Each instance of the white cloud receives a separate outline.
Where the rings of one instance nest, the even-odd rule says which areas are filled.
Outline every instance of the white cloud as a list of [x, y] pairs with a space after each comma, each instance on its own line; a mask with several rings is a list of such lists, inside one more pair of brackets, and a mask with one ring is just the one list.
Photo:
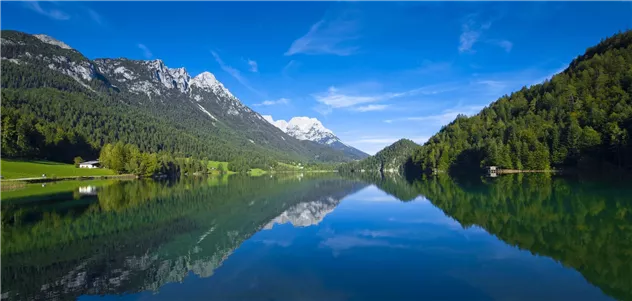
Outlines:
[[258, 65], [256, 61], [248, 59], [250, 60], [248, 60], [248, 64], [250, 67], [250, 71], [254, 73], [257, 73], [258, 71]]
[[332, 107], [325, 105], [321, 105], [323, 104], [313, 107], [313, 110], [325, 116], [329, 114], [333, 111]]
[[254, 106], [269, 106], [276, 105], [287, 104], [291, 101], [289, 99], [285, 98], [279, 98], [281, 99], [273, 100], [267, 100], [260, 103], [254, 104]]
[[362, 106], [354, 108], [352, 109], [359, 112], [382, 111], [389, 107], [388, 105], [383, 105], [369, 104], [371, 105]]
[[30, 9], [40, 14], [48, 17], [55, 20], [66, 20], [70, 19], [70, 15], [60, 10], [56, 9], [46, 9], [42, 7], [38, 1], [33, 1], [31, 2], [25, 2], [25, 6]]
[[481, 111], [485, 106], [466, 106], [464, 107], [458, 107], [446, 110], [444, 110], [441, 114], [421, 116], [409, 117], [393, 120], [385, 120], [384, 122], [390, 123], [394, 121], [419, 121], [430, 122], [436, 125], [445, 125], [453, 121], [458, 115], [462, 115], [471, 116]]
[[148, 47], [143, 44], [139, 43], [137, 46], [143, 51], [143, 55], [144, 55], [146, 59], [148, 59], [152, 58], [153, 54], [152, 53], [149, 49]]
[[386, 99], [387, 97], [383, 95], [364, 96], [356, 95], [351, 95], [345, 94], [341, 92], [336, 88], [332, 86], [328, 90], [327, 92], [313, 95], [314, 98], [320, 103], [332, 108], [342, 108], [349, 107], [360, 104], [374, 102]]
[[217, 63], [219, 64], [222, 69], [223, 70], [229, 74], [245, 87], [255, 93], [261, 96], [263, 95], [261, 92], [253, 88], [245, 77], [243, 77], [240, 71], [224, 63], [224, 62], [215, 51], [211, 51], [212, 54]]
[[[462, 29], [461, 34], [459, 37], [459, 53], [468, 52], [472, 53], [475, 52], [473, 48], [476, 43], [480, 41], [482, 37], [484, 32], [490, 28], [492, 23], [491, 21], [481, 24], [475, 21], [474, 15], [469, 15], [465, 20], [462, 25]], [[488, 39], [482, 39], [482, 42], [493, 45], [503, 48], [506, 52], [510, 52], [513, 47], [513, 43], [507, 40], [501, 39], [502, 40]]]
[[282, 70], [282, 74], [285, 76], [288, 76], [290, 72], [297, 69], [301, 64], [300, 62], [295, 60], [292, 60], [286, 64]]
[[311, 26], [307, 33], [293, 42], [285, 54], [289, 56], [301, 53], [314, 55], [323, 54], [329, 54], [343, 56], [347, 56], [356, 52], [360, 48], [356, 46], [350, 46], [346, 42], [354, 40], [358, 38], [357, 34], [359, 27], [358, 22], [342, 15], [331, 18], [324, 18]]
[[513, 44], [512, 42], [505, 40], [500, 40], [496, 41], [492, 41], [490, 42], [502, 48], [507, 52], [509, 52], [512, 50]]
[[474, 45], [478, 40], [480, 36], [480, 31], [472, 30], [467, 26], [465, 24], [462, 32], [459, 38], [459, 52], [468, 52], [473, 51], [472, 48]]
[[324, 115], [330, 113], [332, 109], [336, 109], [345, 108], [361, 112], [384, 110], [389, 105], [381, 104], [376, 104], [368, 105], [366, 104], [399, 98], [417, 95], [428, 95], [441, 93], [447, 91], [444, 89], [439, 89], [436, 87], [423, 87], [401, 92], [375, 93], [361, 95], [348, 90], [363, 90], [361, 89], [344, 89], [345, 91], [332, 86], [328, 88], [327, 92], [313, 94], [314, 99], [321, 104], [314, 109]]
[[88, 14], [93, 21], [99, 25], [104, 25], [104, 23], [103, 19], [100, 14], [93, 10], [89, 8], [86, 8]]

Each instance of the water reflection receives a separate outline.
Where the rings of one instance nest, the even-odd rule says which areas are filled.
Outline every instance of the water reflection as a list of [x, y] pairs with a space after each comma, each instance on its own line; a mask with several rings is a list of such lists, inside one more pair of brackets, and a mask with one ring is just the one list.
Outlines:
[[405, 181], [400, 177], [382, 177], [378, 175], [361, 175], [362, 179], [372, 183], [404, 201], [420, 196], [425, 198], [464, 228], [479, 227], [509, 244], [538, 255], [549, 257], [579, 272], [591, 283], [597, 286], [606, 294], [620, 300], [632, 300], [632, 221], [632, 187], [620, 182], [612, 183], [591, 181], [540, 174], [519, 174], [492, 178], [470, 178], [456, 179], [443, 175]]
[[106, 186], [98, 190], [96, 198], [82, 198], [81, 202], [31, 203], [21, 206], [3, 204], [2, 251], [2, 297], [14, 300], [75, 298], [81, 295], [115, 294], [157, 290], [167, 282], [180, 282], [191, 272], [200, 277], [208, 277], [244, 241], [280, 215], [299, 207], [303, 203], [310, 204], [324, 199], [335, 203], [342, 197], [367, 185], [354, 181], [313, 177], [293, 178], [231, 178], [190, 179], [172, 183], [148, 181], [128, 181]]
[[537, 300], [569, 300], [632, 299], [632, 187], [537, 175], [515, 175], [481, 179], [454, 179], [442, 176], [408, 180], [365, 173], [346, 178], [310, 174], [256, 177], [190, 178], [175, 182], [127, 181], [90, 189], [82, 188], [37, 202], [14, 199], [2, 203], [2, 298], [15, 300], [88, 298], [93, 295], [125, 296], [130, 299], [307, 300], [488, 300], [492, 299]]
[[464, 181], [459, 185], [448, 176], [416, 181], [413, 186], [434, 204], [465, 227], [479, 226], [509, 244], [542, 256], [550, 257], [580, 272], [588, 281], [602, 289], [606, 294], [621, 300], [632, 300], [632, 276], [632, 189], [626, 185], [568, 179], [543, 175], [515, 175], [499, 177], [488, 182]]

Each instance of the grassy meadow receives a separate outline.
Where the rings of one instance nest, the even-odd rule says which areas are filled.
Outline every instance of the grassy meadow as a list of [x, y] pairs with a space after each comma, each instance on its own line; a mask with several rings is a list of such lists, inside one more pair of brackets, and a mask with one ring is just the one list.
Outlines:
[[115, 175], [115, 172], [111, 170], [101, 168], [97, 169], [77, 168], [72, 164], [47, 161], [32, 161], [10, 160], [2, 159], [0, 162], [0, 175], [5, 179], [32, 178], [38, 178], [45, 174], [47, 178], [60, 177], [85, 176]]

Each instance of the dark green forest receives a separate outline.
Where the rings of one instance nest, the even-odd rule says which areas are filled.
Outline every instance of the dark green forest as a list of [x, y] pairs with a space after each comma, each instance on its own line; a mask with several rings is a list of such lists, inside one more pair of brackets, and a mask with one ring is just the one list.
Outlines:
[[351, 162], [341, 165], [338, 169], [342, 172], [374, 171], [385, 172], [390, 171], [399, 172], [403, 172], [406, 167], [412, 163], [410, 160], [410, 155], [421, 146], [408, 139], [400, 139], [400, 140], [385, 148], [374, 155], [359, 161]]
[[587, 280], [601, 289], [607, 294], [619, 300], [630, 300], [632, 296], [630, 284], [632, 279], [632, 204], [629, 197], [632, 191], [620, 183], [615, 184], [602, 181], [585, 181], [581, 179], [568, 179], [542, 174], [519, 174], [503, 176], [493, 180], [467, 179], [456, 179], [443, 175], [414, 181], [413, 185], [418, 192], [447, 214], [457, 220], [465, 228], [477, 225], [509, 244], [539, 255], [550, 257], [580, 272]]
[[[2, 52], [4, 57], [18, 62], [3, 61], [1, 67], [2, 129], [2, 153], [5, 158], [42, 159], [71, 163], [74, 157], [79, 156], [86, 159], [95, 158], [105, 144], [123, 143], [136, 145], [141, 152], [154, 153], [166, 152], [175, 157], [190, 157], [220, 161], [242, 160], [248, 162], [248, 167], [269, 166], [278, 161], [307, 163], [342, 162], [350, 160], [341, 152], [310, 141], [300, 141], [290, 137], [282, 139], [283, 133], [249, 110], [247, 115], [236, 117], [224, 113], [225, 109], [217, 105], [234, 100], [219, 100], [218, 96], [207, 93], [204, 104], [218, 114], [225, 114], [222, 119], [212, 120], [206, 115], [182, 93], [169, 91], [153, 100], [146, 95], [131, 93], [101, 73], [96, 65], [76, 50], [62, 48], [42, 42], [33, 36], [15, 31], [3, 30]], [[83, 82], [63, 73], [79, 65], [94, 70], [94, 79]], [[133, 66], [142, 66], [142, 62], [121, 59]]]
[[585, 54], [574, 59], [566, 70], [541, 84], [532, 86], [502, 97], [472, 117], [460, 116], [443, 128], [412, 155], [413, 162], [424, 170], [477, 169], [481, 167], [492, 165], [507, 169], [544, 170], [561, 168], [600, 169], [606, 170], [621, 169], [630, 171], [632, 167], [632, 69], [632, 30], [615, 35], [588, 49]]
[[507, 243], [537, 255], [549, 257], [581, 273], [586, 280], [597, 286], [605, 293], [619, 300], [632, 300], [632, 291], [629, 284], [632, 280], [632, 205], [630, 197], [632, 190], [622, 181], [585, 179], [581, 177], [561, 177], [548, 174], [517, 174], [491, 178], [469, 175], [465, 177], [451, 177], [445, 174], [431, 175], [406, 179], [398, 175], [388, 176], [367, 172], [359, 174], [354, 172], [350, 176], [374, 185], [405, 203], [422, 196], [448, 216], [454, 218], [464, 228], [478, 226]]
[[[73, 300], [83, 294], [124, 293], [158, 290], [164, 283], [181, 281], [192, 272], [201, 277], [208, 277], [243, 242], [280, 214], [295, 204], [317, 200], [325, 196], [340, 199], [365, 187], [365, 183], [311, 174], [299, 179], [292, 175], [288, 177], [190, 177], [168, 181], [152, 181], [148, 180], [118, 181], [99, 189], [96, 196], [79, 196], [71, 191], [57, 195], [54, 199], [37, 201], [16, 199], [2, 203], [2, 290], [13, 300], [45, 299], [53, 295], [64, 300]], [[87, 280], [76, 285], [58, 280], [76, 271], [77, 267], [86, 274]], [[120, 277], [123, 272], [129, 277]]]

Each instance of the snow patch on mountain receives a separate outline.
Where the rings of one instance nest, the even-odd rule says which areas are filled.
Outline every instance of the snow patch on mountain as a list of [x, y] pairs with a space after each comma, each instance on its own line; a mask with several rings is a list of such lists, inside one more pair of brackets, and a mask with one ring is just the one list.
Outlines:
[[217, 120], [214, 116], [203, 107], [199, 104], [196, 105], [201, 109], [199, 110], [201, 110], [205, 113], [210, 117], [215, 120]]
[[353, 158], [358, 159], [362, 159], [367, 157], [369, 155], [344, 143], [330, 130], [324, 127], [318, 119], [306, 117], [294, 117], [288, 121], [282, 120], [277, 120], [275, 121], [271, 115], [263, 115], [262, 118], [289, 135], [300, 140], [309, 140], [321, 144], [326, 145], [334, 149], [342, 151]]
[[49, 36], [42, 34], [35, 34], [34, 37], [35, 37], [42, 41], [42, 42], [57, 46], [64, 49], [72, 49], [72, 48], [63, 42], [60, 41]]
[[270, 115], [264, 115], [263, 118], [289, 135], [301, 140], [309, 140], [324, 144], [330, 144], [340, 140], [334, 135], [332, 131], [324, 127], [318, 119], [306, 117], [293, 117], [290, 121], [280, 120], [275, 121]]
[[327, 197], [316, 201], [300, 203], [288, 209], [265, 225], [263, 229], [269, 230], [273, 228], [275, 224], [280, 224], [278, 225], [289, 223], [296, 227], [306, 227], [320, 223], [327, 215], [333, 211], [340, 201], [331, 197]]

